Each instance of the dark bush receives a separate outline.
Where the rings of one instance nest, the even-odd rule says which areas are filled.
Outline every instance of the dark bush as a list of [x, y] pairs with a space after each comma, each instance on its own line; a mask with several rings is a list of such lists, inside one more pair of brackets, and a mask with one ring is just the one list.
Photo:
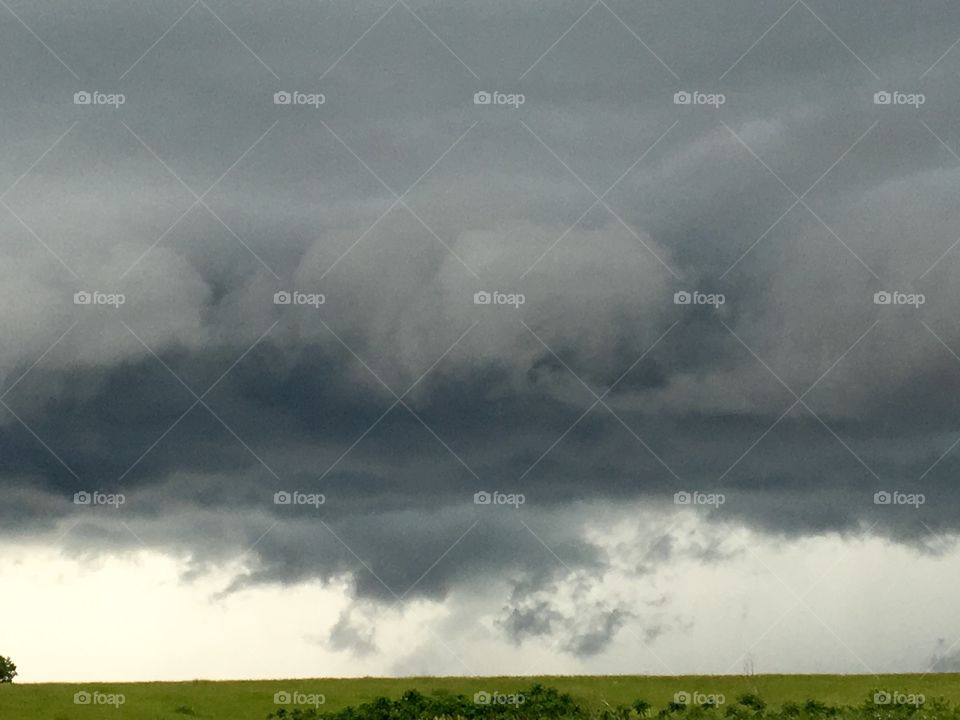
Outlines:
[[0, 683], [12, 683], [14, 678], [17, 676], [17, 667], [9, 657], [0, 656]]
[[745, 707], [760, 713], [764, 711], [766, 707], [766, 703], [759, 695], [752, 693], [748, 693], [737, 697], [737, 704]]
[[[438, 694], [426, 696], [415, 690], [406, 691], [400, 699], [394, 700], [384, 697], [379, 697], [368, 703], [334, 712], [327, 712], [311, 708], [307, 709], [279, 710], [267, 717], [285, 720], [432, 720], [436, 718], [462, 718], [466, 720], [518, 720], [522, 718], [587, 720], [587, 716], [568, 694], [538, 684], [516, 694], [523, 697], [523, 703], [499, 702], [478, 702], [477, 698], [462, 695]], [[630, 708], [622, 706], [628, 715], [615, 720], [628, 720]]]
[[[426, 695], [411, 689], [397, 699], [379, 697], [367, 703], [337, 711], [323, 711], [315, 709], [280, 709], [268, 717], [277, 720], [641, 720], [650, 716], [652, 704], [644, 700], [637, 700], [631, 705], [608, 706], [596, 712], [589, 712], [580, 707], [570, 695], [538, 684], [516, 695], [523, 695], [523, 702], [484, 702], [480, 699], [443, 692]], [[662, 720], [960, 720], [960, 707], [938, 700], [931, 700], [920, 705], [892, 704], [876, 704], [872, 695], [859, 707], [833, 706], [811, 698], [802, 703], [788, 702], [778, 709], [771, 709], [759, 695], [748, 692], [728, 706], [692, 705], [670, 701], [656, 716]]]

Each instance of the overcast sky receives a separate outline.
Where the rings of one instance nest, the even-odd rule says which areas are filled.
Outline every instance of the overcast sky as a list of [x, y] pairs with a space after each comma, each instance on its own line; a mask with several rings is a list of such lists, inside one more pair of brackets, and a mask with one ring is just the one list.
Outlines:
[[841, 5], [823, 0], [431, 2], [425, 0], [236, 2], [8, 0], [0, 5], [0, 544], [0, 653], [14, 656], [24, 681], [421, 674], [646, 673], [859, 672], [960, 670], [959, 620], [960, 323], [960, 125], [960, 5], [942, 0]]

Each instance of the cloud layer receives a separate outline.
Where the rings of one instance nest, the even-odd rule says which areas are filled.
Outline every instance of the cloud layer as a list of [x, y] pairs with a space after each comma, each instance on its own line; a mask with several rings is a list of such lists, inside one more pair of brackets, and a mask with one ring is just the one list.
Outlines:
[[[0, 283], [4, 311], [0, 316], [0, 533], [9, 543], [43, 540], [75, 557], [113, 556], [145, 546], [178, 559], [185, 579], [240, 560], [225, 595], [253, 587], [349, 580], [351, 602], [322, 642], [361, 655], [376, 652], [369, 608], [445, 601], [454, 615], [470, 589], [507, 577], [494, 625], [509, 644], [547, 636], [577, 659], [600, 656], [624, 627], [638, 621], [645, 644], [684, 622], [658, 609], [663, 596], [618, 597], [630, 548], [601, 543], [591, 534], [609, 507], [633, 502], [673, 519], [675, 492], [723, 493], [725, 503], [696, 509], [715, 535], [692, 540], [671, 526], [645, 539], [650, 551], [630, 570], [636, 579], [683, 558], [721, 567], [734, 556], [719, 537], [743, 526], [770, 540], [876, 535], [924, 554], [946, 553], [957, 526], [956, 456], [960, 351], [956, 189], [960, 186], [956, 39], [960, 10], [938, 3], [878, 3], [870, 17], [822, 2], [636, 4], [621, 2], [500, 3], [283, 3], [274, 9], [204, 1], [158, 9], [106, 1], [67, 15], [52, 1], [12, 4], [0, 21], [0, 43], [18, 60], [3, 64]], [[124, 494], [120, 509], [74, 504], [79, 491]], [[481, 490], [524, 495], [521, 507], [474, 504]], [[73, 104], [76, 92], [122, 93], [121, 106]], [[321, 106], [274, 104], [276, 92], [323, 93]], [[476, 92], [522, 93], [521, 106], [474, 104]], [[123, 295], [121, 306], [75, 304], [77, 292]], [[723, 94], [722, 105], [676, 104], [677, 92]], [[276, 504], [282, 491], [324, 495], [322, 505]], [[276, 304], [282, 292], [323, 295], [322, 305]], [[522, 304], [476, 304], [478, 291], [522, 297]], [[914, 104], [876, 104], [877, 91], [914, 96]], [[956, 655], [941, 647], [934, 662], [945, 669]]]

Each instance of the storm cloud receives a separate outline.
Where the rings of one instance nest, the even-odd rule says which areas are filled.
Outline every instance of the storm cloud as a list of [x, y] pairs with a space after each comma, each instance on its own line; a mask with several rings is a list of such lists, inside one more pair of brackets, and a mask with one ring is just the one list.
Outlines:
[[[361, 657], [377, 652], [374, 609], [447, 602], [452, 617], [495, 586], [490, 626], [513, 646], [538, 637], [578, 659], [599, 656], [626, 626], [646, 645], [691, 621], [663, 607], [677, 588], [644, 586], [640, 595], [617, 594], [623, 578], [643, 579], [674, 563], [721, 567], [747, 552], [728, 539], [742, 529], [774, 543], [875, 537], [925, 557], [948, 557], [958, 529], [960, 343], [956, 192], [960, 186], [958, 7], [935, 1], [836, 6], [819, 0], [756, 3], [490, 2], [223, 3], [209, 0], [154, 6], [100, 0], [66, 12], [59, 1], [13, 2], [0, 13], [2, 104], [0, 206], [0, 532], [6, 543], [45, 543], [71, 558], [112, 557], [146, 548], [179, 560], [183, 582], [238, 561], [219, 599], [254, 588], [347, 582], [350, 603], [321, 641]], [[641, 508], [623, 537], [598, 539], [608, 512]], [[956, 665], [955, 652], [932, 660], [938, 670]], [[691, 511], [707, 530], [682, 524]]]

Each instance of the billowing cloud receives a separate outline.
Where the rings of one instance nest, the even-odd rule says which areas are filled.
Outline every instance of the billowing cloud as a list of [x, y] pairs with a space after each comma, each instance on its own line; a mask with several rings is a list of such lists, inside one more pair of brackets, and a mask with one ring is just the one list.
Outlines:
[[[664, 588], [620, 598], [618, 589], [679, 561], [720, 567], [744, 556], [724, 536], [744, 527], [773, 543], [870, 534], [942, 558], [957, 530], [960, 344], [956, 190], [959, 183], [955, 36], [959, 10], [931, 2], [916, 10], [883, 1], [869, 19], [822, 2], [641, 5], [616, 1], [441, 6], [431, 3], [282, 4], [275, 8], [207, 3], [155, 11], [106, 0], [65, 19], [53, 2], [11, 4], [0, 37], [19, 59], [3, 66], [0, 281], [0, 531], [6, 543], [48, 542], [72, 558], [113, 557], [145, 547], [178, 560], [185, 583], [236, 561], [219, 599], [261, 587], [344, 583], [353, 608], [440, 603], [455, 617], [478, 587], [497, 587], [490, 624], [509, 645], [542, 640], [576, 659], [600, 657], [628, 627], [650, 644], [690, 622], [659, 608], [673, 596]], [[596, 536], [607, 508], [633, 502], [674, 519], [676, 493], [686, 493], [715, 534], [691, 536], [668, 524], [644, 539], [645, 552]], [[377, 655], [376, 621], [344, 609], [323, 642], [358, 656]], [[276, 92], [324, 94], [323, 104], [275, 104]], [[74, 104], [77, 92], [124, 95], [122, 105]], [[75, 504], [81, 491], [123, 497], [116, 507]], [[521, 94], [523, 104], [474, 104], [477, 93]], [[480, 491], [513, 500], [475, 503]]]

